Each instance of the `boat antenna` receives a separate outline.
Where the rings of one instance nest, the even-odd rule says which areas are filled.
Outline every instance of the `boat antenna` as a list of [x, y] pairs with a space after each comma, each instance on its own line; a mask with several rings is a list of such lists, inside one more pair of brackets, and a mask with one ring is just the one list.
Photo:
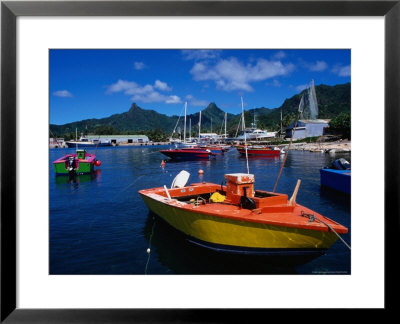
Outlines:
[[[245, 149], [246, 159], [247, 173], [249, 174], [248, 156], [247, 147], [246, 136], [246, 132], [244, 132], [244, 137]], [[243, 126], [245, 130], [245, 123], [243, 101], [243, 97], [241, 97], [242, 111]]]
[[298, 115], [295, 122], [295, 126], [294, 126], [288, 147], [285, 153], [284, 159], [282, 164], [280, 170], [279, 174], [273, 189], [273, 192], [275, 192], [284, 166], [286, 162], [286, 161], [289, 151], [297, 126], [299, 118], [303, 111], [304, 107], [304, 94], [301, 98], [299, 105], [298, 111]]

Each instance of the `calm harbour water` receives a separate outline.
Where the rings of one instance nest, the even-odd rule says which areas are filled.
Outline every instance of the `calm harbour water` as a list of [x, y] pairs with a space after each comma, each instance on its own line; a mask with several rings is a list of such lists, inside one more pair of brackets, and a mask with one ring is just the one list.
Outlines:
[[[207, 160], [173, 162], [168, 160], [164, 169], [159, 165], [165, 156], [157, 151], [166, 146], [98, 148], [95, 155], [102, 163], [93, 176], [79, 176], [76, 182], [68, 182], [66, 177], [55, 177], [51, 162], [75, 149], [50, 149], [49, 156], [50, 221], [50, 274], [130, 274], [134, 275], [151, 274], [351, 274], [350, 250], [339, 239], [323, 256], [301, 265], [290, 265], [263, 257], [254, 258], [218, 254], [192, 245], [182, 235], [149, 212], [138, 193], [140, 189], [170, 185], [175, 176], [183, 169], [191, 174], [189, 183], [203, 181], [222, 183], [225, 173], [246, 172], [246, 161], [234, 148], [222, 156]], [[350, 197], [321, 188], [319, 169], [329, 165], [334, 160], [342, 157], [351, 162], [349, 153], [326, 154], [301, 151], [290, 151], [276, 191], [291, 195], [298, 179], [302, 180], [296, 201], [349, 228], [349, 233], [341, 237], [351, 246]], [[273, 190], [283, 158], [253, 158], [249, 157], [249, 171], [255, 175], [255, 189]], [[199, 169], [205, 170], [201, 177], [198, 173]], [[145, 251], [150, 247], [151, 253]], [[95, 151], [88, 149], [89, 154]]]

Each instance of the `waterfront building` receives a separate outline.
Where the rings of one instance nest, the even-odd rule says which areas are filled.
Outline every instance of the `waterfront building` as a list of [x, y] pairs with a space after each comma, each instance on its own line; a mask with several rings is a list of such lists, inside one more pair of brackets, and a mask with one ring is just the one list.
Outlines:
[[286, 131], [285, 138], [291, 138], [293, 135], [293, 131], [295, 127], [293, 140], [300, 139], [311, 137], [320, 136], [324, 135], [324, 129], [329, 127], [329, 119], [314, 119], [312, 120], [298, 120], [296, 128], [295, 129], [296, 121], [295, 121], [286, 127]]
[[49, 138], [49, 144], [50, 148], [52, 148], [65, 147], [65, 143], [64, 138]]
[[140, 143], [146, 143], [150, 142], [148, 137], [145, 135], [88, 135], [84, 137], [92, 141], [94, 140], [98, 140], [102, 143], [111, 143], [112, 145]]

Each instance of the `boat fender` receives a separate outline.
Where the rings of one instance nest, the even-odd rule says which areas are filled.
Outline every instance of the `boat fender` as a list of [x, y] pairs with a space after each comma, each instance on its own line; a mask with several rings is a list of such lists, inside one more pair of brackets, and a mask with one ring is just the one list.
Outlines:
[[187, 183], [190, 176], [190, 173], [184, 170], [182, 170], [174, 179], [172, 182], [171, 187], [172, 188], [181, 188], [185, 187], [186, 183]]

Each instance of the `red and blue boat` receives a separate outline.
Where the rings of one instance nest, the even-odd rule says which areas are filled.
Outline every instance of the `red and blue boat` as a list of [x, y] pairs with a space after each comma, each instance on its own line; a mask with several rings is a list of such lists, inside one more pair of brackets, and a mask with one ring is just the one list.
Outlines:
[[188, 150], [189, 149], [195, 149], [208, 150], [217, 155], [221, 155], [225, 153], [224, 152], [228, 151], [229, 148], [224, 147], [219, 145], [205, 144], [198, 144], [192, 143], [194, 144], [186, 144], [185, 147], [181, 147], [180, 149]]
[[216, 154], [223, 154], [229, 150], [230, 146], [215, 144], [217, 145], [213, 145], [209, 144], [210, 145], [200, 145], [200, 148], [207, 149], [208, 149], [212, 152]]
[[[217, 155], [220, 155], [224, 153], [224, 149], [223, 151], [222, 147], [216, 146], [212, 146], [206, 145], [208, 146], [202, 146], [201, 145], [193, 147], [193, 149], [208, 150]], [[183, 148], [186, 149], [188, 148]]]
[[161, 153], [171, 158], [172, 159], [182, 160], [199, 159], [208, 159], [211, 157], [216, 155], [216, 154], [207, 149], [191, 148], [183, 148], [179, 149], [176, 149], [160, 150]]

